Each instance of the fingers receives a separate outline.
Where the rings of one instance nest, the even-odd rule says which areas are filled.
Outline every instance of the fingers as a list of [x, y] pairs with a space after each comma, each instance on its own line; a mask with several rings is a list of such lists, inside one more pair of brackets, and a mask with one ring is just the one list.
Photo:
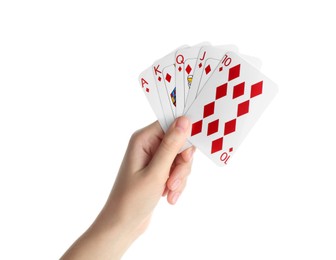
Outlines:
[[161, 127], [159, 122], [157, 121], [153, 122], [153, 123], [149, 125], [144, 128], [144, 132], [148, 133], [150, 135], [154, 135], [160, 138], [161, 137], [165, 134], [164, 133]]
[[190, 124], [189, 120], [185, 117], [180, 117], [172, 124], [163, 138], [161, 143], [151, 161], [149, 167], [150, 171], [156, 174], [162, 173], [162, 177], [165, 181], [168, 179], [170, 170], [173, 163], [179, 151], [184, 144], [190, 132]]
[[180, 196], [184, 190], [186, 186], [187, 182], [187, 177], [184, 178], [179, 180], [178, 185], [174, 187], [174, 190], [170, 190], [170, 188], [167, 193], [167, 201], [171, 204], [173, 205], [176, 204]]
[[191, 160], [196, 149], [194, 146], [191, 147], [185, 150], [181, 153], [181, 155], [184, 161], [187, 162]]
[[161, 141], [164, 135], [164, 133], [158, 121], [156, 121], [151, 124], [135, 132], [132, 136], [130, 141], [130, 145], [132, 148], [132, 150], [142, 149], [146, 151], [151, 149], [155, 151], [158, 145]]
[[152, 158], [152, 154], [154, 154], [160, 144], [163, 137], [164, 137], [164, 133], [158, 121], [157, 121], [145, 127], [134, 132], [130, 139], [121, 167], [121, 168], [125, 168], [128, 170], [122, 172], [129, 173], [136, 173], [146, 167]]
[[176, 165], [169, 178], [167, 181], [166, 186], [167, 201], [171, 204], [175, 204], [183, 191], [185, 187], [187, 182], [187, 178], [189, 175], [191, 171], [192, 161], [192, 156], [196, 148], [192, 147], [183, 152], [186, 154], [184, 155], [181, 153], [176, 159]]

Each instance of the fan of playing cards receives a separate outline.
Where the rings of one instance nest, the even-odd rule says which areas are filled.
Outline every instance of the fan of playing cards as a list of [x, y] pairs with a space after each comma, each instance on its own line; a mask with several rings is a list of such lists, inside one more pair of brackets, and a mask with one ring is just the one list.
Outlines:
[[217, 164], [221, 166], [226, 164], [231, 156], [237, 149], [255, 123], [277, 92], [277, 85], [260, 72], [261, 62], [257, 58], [240, 54], [236, 46], [232, 45], [226, 45], [215, 47], [207, 43], [203, 43], [192, 47], [183, 46], [175, 50], [166, 56], [158, 60], [140, 75], [139, 80], [143, 90], [163, 130], [166, 131], [175, 118], [184, 115], [189, 118], [192, 123], [191, 134], [183, 149], [193, 145], [199, 149]]

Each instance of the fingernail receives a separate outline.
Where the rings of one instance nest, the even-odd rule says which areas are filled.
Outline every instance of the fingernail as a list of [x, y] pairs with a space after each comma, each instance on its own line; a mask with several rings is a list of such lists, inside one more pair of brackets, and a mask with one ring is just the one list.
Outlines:
[[184, 131], [188, 130], [189, 126], [189, 120], [185, 117], [181, 116], [183, 117], [179, 117], [176, 122], [176, 127], [182, 129]]
[[172, 198], [172, 204], [176, 204], [177, 201], [180, 195], [180, 193], [174, 193], [173, 197]]
[[190, 156], [189, 154], [190, 158], [191, 160], [196, 150], [196, 147], [193, 147], [190, 152]]
[[188, 152], [185, 157], [185, 161], [189, 162], [190, 161], [192, 160], [194, 153], [196, 149], [197, 148], [193, 147], [189, 149]]
[[172, 191], [176, 190], [179, 186], [181, 182], [181, 180], [180, 179], [176, 179], [171, 186], [171, 188], [170, 188]]

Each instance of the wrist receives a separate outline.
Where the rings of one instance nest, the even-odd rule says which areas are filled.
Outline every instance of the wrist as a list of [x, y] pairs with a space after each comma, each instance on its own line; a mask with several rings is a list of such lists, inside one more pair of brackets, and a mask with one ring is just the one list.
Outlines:
[[104, 243], [111, 253], [111, 259], [120, 259], [129, 247], [140, 234], [139, 230], [135, 223], [131, 223], [125, 219], [119, 217], [117, 213], [110, 208], [105, 206], [100, 213], [87, 232], [91, 233], [95, 237], [100, 244], [100, 242]]

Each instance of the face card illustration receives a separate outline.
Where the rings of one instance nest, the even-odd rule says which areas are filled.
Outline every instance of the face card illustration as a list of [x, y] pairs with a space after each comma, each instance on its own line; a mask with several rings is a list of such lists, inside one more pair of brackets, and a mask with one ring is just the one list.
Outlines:
[[188, 93], [192, 83], [193, 75], [195, 71], [195, 66], [196, 62], [200, 49], [204, 46], [209, 45], [209, 42], [204, 42], [188, 48], [178, 50], [176, 53], [175, 63], [176, 65], [175, 70], [176, 80], [177, 90], [178, 88], [177, 94], [177, 98], [178, 102], [176, 108], [176, 117], [183, 115], [183, 113]]
[[233, 45], [224, 45], [220, 47], [209, 46], [205, 46], [201, 48], [195, 64], [194, 75], [192, 81], [191, 87], [186, 100], [184, 111], [186, 111], [194, 101], [196, 97], [199, 92], [200, 85], [204, 84], [212, 74], [214, 70], [224, 55], [228, 51], [238, 51], [237, 47]]
[[139, 77], [139, 81], [143, 91], [145, 95], [161, 126], [164, 131], [166, 132], [167, 128], [168, 128], [163, 111], [160, 101], [159, 95], [158, 93], [152, 68], [150, 67], [141, 73]]
[[226, 165], [231, 156], [237, 149], [257, 120], [277, 93], [277, 86], [256, 68], [238, 55], [232, 52], [228, 52], [224, 56], [212, 75], [195, 101], [186, 113], [186, 116], [192, 121], [192, 132], [189, 141], [198, 148], [212, 160], [217, 164], [221, 166]]
[[[174, 67], [175, 61], [175, 50], [169, 54], [161, 59], [157, 61], [153, 64], [153, 71], [158, 91], [166, 122], [168, 126], [174, 121], [175, 117], [176, 94], [176, 90], [174, 85], [175, 83], [175, 71]], [[166, 84], [166, 82], [170, 89], [168, 91]], [[174, 90], [171, 90], [172, 86]]]

